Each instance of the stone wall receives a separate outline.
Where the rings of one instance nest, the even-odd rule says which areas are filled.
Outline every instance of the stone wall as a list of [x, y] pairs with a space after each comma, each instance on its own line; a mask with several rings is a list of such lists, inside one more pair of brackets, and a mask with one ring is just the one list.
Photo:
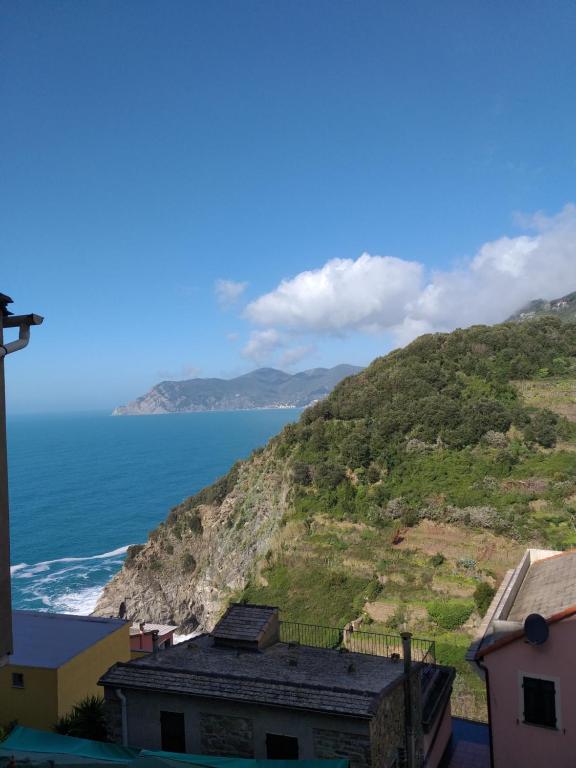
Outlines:
[[[375, 716], [371, 723], [370, 730], [372, 746], [372, 768], [387, 768], [391, 766], [400, 765], [400, 756], [405, 751], [404, 680], [400, 680], [394, 689], [390, 691], [382, 700]], [[421, 689], [420, 671], [413, 669], [411, 677], [412, 718], [413, 722], [415, 765], [419, 767], [422, 763], [423, 747]]]
[[209, 755], [232, 756], [246, 758], [254, 758], [254, 741], [253, 720], [248, 718], [200, 713], [200, 733], [201, 753]]
[[104, 703], [107, 731], [109, 740], [114, 743], [122, 744], [122, 714], [121, 703], [112, 689], [105, 688], [104, 693]]
[[371, 762], [371, 753], [370, 738], [363, 735], [325, 729], [314, 728], [313, 733], [314, 757], [318, 759], [349, 759], [351, 768], [370, 768]]

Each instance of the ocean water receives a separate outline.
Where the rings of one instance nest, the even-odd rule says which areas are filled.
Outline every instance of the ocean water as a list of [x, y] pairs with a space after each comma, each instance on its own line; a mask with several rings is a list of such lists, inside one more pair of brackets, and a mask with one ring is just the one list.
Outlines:
[[115, 417], [102, 413], [9, 416], [8, 421], [9, 476], [11, 515], [11, 562], [14, 607], [75, 613], [91, 612], [105, 583], [121, 567], [128, 545], [146, 541], [147, 533], [165, 518], [170, 508], [226, 472], [237, 459], [243, 458], [300, 415], [297, 409], [269, 410], [162, 415], [146, 417]]

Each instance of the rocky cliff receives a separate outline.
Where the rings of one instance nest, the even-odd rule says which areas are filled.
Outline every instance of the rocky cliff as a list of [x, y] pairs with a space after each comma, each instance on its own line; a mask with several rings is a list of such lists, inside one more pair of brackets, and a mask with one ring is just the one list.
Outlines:
[[283, 516], [287, 510], [291, 484], [288, 469], [276, 457], [276, 446], [272, 444], [264, 450], [255, 453], [249, 461], [238, 464], [222, 482], [212, 487], [210, 494], [201, 494], [186, 501], [171, 511], [166, 522], [152, 532], [147, 543], [130, 548], [123, 568], [107, 586], [97, 606], [96, 614], [116, 616], [122, 601], [126, 602], [129, 618], [174, 623], [189, 628], [212, 626], [222, 609], [226, 597], [243, 589], [257, 562], [266, 555], [278, 533]]

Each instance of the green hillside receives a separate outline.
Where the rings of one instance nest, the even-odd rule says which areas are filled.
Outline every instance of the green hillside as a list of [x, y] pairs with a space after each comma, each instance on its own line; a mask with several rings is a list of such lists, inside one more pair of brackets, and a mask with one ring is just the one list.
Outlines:
[[[120, 595], [142, 592], [142, 605], [150, 594], [214, 594], [214, 560], [226, 546], [225, 566], [236, 557], [238, 566], [218, 586], [219, 600], [240, 599], [280, 605], [285, 619], [335, 626], [357, 619], [369, 631], [394, 632], [407, 627], [419, 636], [437, 638], [439, 659], [458, 666], [454, 711], [463, 716], [479, 717], [484, 714], [483, 686], [464, 663], [464, 652], [497, 584], [529, 543], [563, 548], [576, 545], [576, 426], [571, 422], [576, 384], [576, 325], [547, 317], [528, 323], [513, 323], [424, 336], [407, 346], [373, 362], [365, 371], [340, 383], [330, 396], [305, 411], [297, 424], [287, 426], [266, 448], [235, 466], [227, 476], [175, 508], [141, 551], [135, 551], [108, 595], [111, 604]], [[192, 606], [181, 599], [170, 615], [183, 622]], [[185, 561], [194, 575], [187, 583], [182, 573]]]

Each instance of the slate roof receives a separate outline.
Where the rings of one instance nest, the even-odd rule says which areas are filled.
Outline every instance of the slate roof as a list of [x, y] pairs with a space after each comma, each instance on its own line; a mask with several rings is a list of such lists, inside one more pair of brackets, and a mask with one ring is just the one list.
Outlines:
[[225, 614], [215, 627], [211, 634], [215, 639], [231, 640], [253, 642], [258, 642], [272, 619], [278, 615], [278, 608], [269, 606], [233, 604], [228, 609]]
[[125, 626], [124, 620], [21, 610], [14, 610], [13, 615], [14, 653], [10, 658], [10, 664], [14, 666], [25, 666], [47, 668], [57, 668], [88, 648]]
[[576, 603], [576, 551], [568, 551], [560, 554], [533, 562], [530, 566], [507, 617], [507, 621], [516, 621], [523, 622], [530, 613], [539, 613], [545, 617], [549, 617], [566, 609]]
[[150, 656], [127, 663], [116, 664], [100, 680], [101, 685], [123, 688], [169, 692], [177, 694], [307, 710], [365, 718], [371, 717], [384, 691], [403, 678], [403, 664], [387, 658], [318, 648], [277, 643], [260, 651], [249, 651], [215, 646], [212, 637], [205, 635], [158, 652], [154, 658]]

